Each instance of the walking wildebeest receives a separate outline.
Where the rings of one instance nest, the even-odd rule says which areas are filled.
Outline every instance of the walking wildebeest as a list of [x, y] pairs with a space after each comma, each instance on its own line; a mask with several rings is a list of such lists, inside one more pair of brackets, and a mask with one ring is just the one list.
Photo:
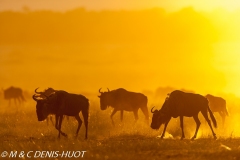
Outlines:
[[63, 131], [62, 133], [61, 128], [63, 117], [63, 115], [72, 116], [74, 116], [78, 122], [78, 127], [76, 133], [76, 137], [82, 124], [82, 120], [80, 118], [79, 113], [81, 110], [84, 120], [84, 122], [86, 130], [85, 135], [85, 139], [87, 139], [88, 127], [89, 102], [87, 98], [85, 96], [76, 94], [72, 94], [65, 91], [56, 91], [55, 93], [50, 96], [46, 96], [45, 99], [43, 99], [35, 94], [34, 94], [32, 98], [37, 102], [36, 107], [37, 116], [39, 121], [42, 121], [46, 119], [49, 114], [54, 114], [56, 118], [55, 126], [56, 128], [59, 132], [58, 136], [60, 139], [60, 134], [64, 135], [62, 136], [67, 136]]
[[207, 94], [206, 97], [208, 99], [210, 108], [211, 108], [212, 112], [218, 112], [220, 115], [222, 119], [222, 126], [224, 126], [226, 116], [228, 116], [229, 115], [227, 109], [226, 104], [226, 100], [222, 99], [224, 98], [214, 96], [209, 94]]
[[198, 94], [188, 93], [183, 92], [178, 90], [175, 90], [169, 94], [169, 97], [167, 97], [161, 109], [159, 110], [152, 111], [154, 107], [150, 110], [153, 114], [151, 126], [152, 129], [159, 129], [162, 124], [165, 124], [163, 132], [161, 136], [161, 138], [163, 138], [165, 134], [166, 129], [169, 122], [172, 117], [175, 118], [180, 117], [180, 126], [182, 130], [182, 135], [181, 139], [185, 138], [183, 126], [183, 118], [184, 116], [189, 117], [193, 117], [196, 123], [196, 128], [194, 136], [190, 139], [194, 140], [196, 137], [201, 123], [198, 117], [198, 114], [200, 111], [208, 123], [209, 126], [215, 139], [217, 138], [215, 133], [214, 132], [212, 127], [211, 122], [208, 117], [208, 111], [209, 113], [212, 121], [215, 128], [217, 127], [217, 123], [215, 118], [208, 104], [208, 99], [203, 96]]
[[112, 123], [114, 126], [113, 116], [117, 111], [121, 111], [121, 122], [123, 119], [123, 111], [130, 111], [134, 113], [135, 120], [137, 121], [138, 119], [138, 109], [140, 108], [145, 116], [145, 118], [148, 124], [149, 119], [149, 115], [147, 105], [148, 100], [146, 96], [144, 94], [140, 93], [130, 92], [122, 88], [106, 92], [101, 92], [101, 87], [98, 92], [102, 94], [99, 96], [98, 96], [100, 99], [100, 106], [101, 110], [106, 110], [108, 106], [110, 106], [114, 108], [114, 109], [110, 117], [111, 117]]
[[24, 100], [25, 102], [25, 98], [23, 97], [23, 93], [21, 88], [19, 88], [11, 86], [12, 87], [7, 88], [9, 89], [3, 90], [4, 92], [4, 99], [9, 100], [9, 107], [11, 103], [11, 99], [14, 99], [15, 103], [16, 106], [17, 104], [17, 99], [19, 103], [20, 106]]

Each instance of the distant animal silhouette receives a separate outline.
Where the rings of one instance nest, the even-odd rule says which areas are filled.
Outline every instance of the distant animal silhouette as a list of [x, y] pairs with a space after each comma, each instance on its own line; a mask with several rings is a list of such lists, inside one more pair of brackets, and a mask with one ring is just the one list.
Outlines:
[[178, 90], [174, 90], [176, 91], [171, 92], [167, 98], [166, 99], [161, 109], [153, 111], [152, 107], [151, 111], [153, 114], [151, 126], [152, 129], [159, 129], [162, 124], [165, 124], [163, 132], [161, 136], [162, 139], [164, 137], [167, 126], [172, 117], [175, 118], [180, 117], [180, 126], [182, 130], [182, 135], [181, 139], [185, 138], [183, 126], [183, 118], [184, 116], [189, 117], [193, 117], [196, 123], [196, 128], [194, 136], [190, 139], [194, 140], [197, 136], [198, 130], [200, 126], [200, 121], [198, 117], [198, 114], [200, 111], [208, 123], [209, 126], [215, 139], [217, 138], [215, 133], [214, 132], [212, 127], [211, 122], [208, 117], [208, 111], [209, 113], [212, 121], [214, 125], [214, 127], [217, 127], [217, 123], [215, 118], [209, 106], [208, 105], [208, 100], [203, 96], [198, 94], [188, 93], [183, 92]]
[[8, 100], [9, 102], [9, 107], [11, 104], [11, 99], [13, 99], [15, 103], [16, 107], [17, 106], [17, 102], [18, 100], [18, 104], [21, 105], [24, 100], [25, 102], [25, 98], [24, 98], [22, 89], [20, 88], [14, 87], [12, 86], [7, 89], [3, 90], [4, 94], [4, 99]]
[[36, 107], [36, 109], [38, 120], [41, 121], [45, 120], [49, 114], [51, 114], [55, 115], [56, 120], [55, 124], [55, 128], [59, 131], [58, 138], [60, 138], [60, 134], [64, 135], [62, 136], [68, 136], [63, 132], [61, 131], [61, 127], [64, 114], [65, 115], [70, 116], [74, 116], [78, 122], [78, 127], [76, 133], [76, 137], [82, 124], [82, 120], [80, 119], [79, 112], [82, 112], [83, 117], [86, 130], [85, 135], [85, 139], [87, 139], [88, 127], [89, 106], [89, 101], [85, 96], [76, 94], [72, 94], [65, 91], [56, 91], [55, 93], [49, 96], [47, 96], [43, 99], [39, 96], [35, 94], [31, 97], [37, 102]]
[[208, 99], [210, 108], [211, 108], [212, 112], [218, 112], [222, 119], [222, 126], [224, 126], [226, 116], [229, 116], [226, 105], [226, 100], [220, 97], [212, 96], [214, 95], [207, 94], [205, 97]]
[[138, 119], [138, 110], [141, 109], [144, 115], [147, 122], [148, 124], [149, 119], [149, 115], [147, 106], [148, 100], [146, 96], [144, 94], [140, 93], [130, 92], [122, 88], [110, 91], [109, 88], [107, 92], [101, 92], [101, 87], [99, 90], [100, 96], [98, 96], [100, 99], [100, 106], [101, 110], [106, 110], [108, 106], [110, 106], [114, 108], [114, 109], [110, 117], [112, 121], [113, 126], [114, 124], [113, 118], [114, 114], [118, 111], [121, 111], [121, 122], [123, 119], [123, 111], [127, 111], [132, 112], [134, 113], [135, 121], [139, 120]]

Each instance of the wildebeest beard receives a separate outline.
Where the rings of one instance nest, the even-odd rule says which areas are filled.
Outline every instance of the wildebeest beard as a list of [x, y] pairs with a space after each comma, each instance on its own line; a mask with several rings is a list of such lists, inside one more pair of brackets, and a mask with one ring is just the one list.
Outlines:
[[36, 107], [36, 111], [38, 119], [38, 121], [43, 121], [47, 118], [48, 114], [47, 110], [46, 106], [47, 108], [46, 103], [46, 101], [43, 100], [43, 101], [38, 102]]

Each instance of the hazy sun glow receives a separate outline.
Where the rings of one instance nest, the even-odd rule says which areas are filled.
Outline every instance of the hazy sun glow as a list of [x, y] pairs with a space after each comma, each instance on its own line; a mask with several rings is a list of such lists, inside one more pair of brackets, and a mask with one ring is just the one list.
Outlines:
[[[140, 0], [136, 1], [122, 0], [67, 0], [0, 0], [0, 87], [4, 89], [13, 86], [22, 88], [27, 98], [26, 105], [32, 107], [36, 102], [31, 99], [35, 89], [43, 90], [49, 87], [70, 92], [84, 94], [90, 101], [90, 111], [96, 122], [101, 119], [99, 105], [99, 87], [104, 91], [122, 88], [130, 91], [144, 93], [148, 98], [148, 108], [154, 106], [160, 108], [168, 93], [176, 89], [182, 89], [204, 95], [209, 94], [222, 97], [226, 100], [230, 116], [226, 118], [227, 127], [224, 131], [216, 129], [220, 136], [240, 136], [239, 122], [240, 90], [240, 30], [240, 2], [231, 0]], [[1, 106], [7, 106], [7, 101], [3, 102], [3, 91], [0, 91], [0, 112], [5, 110]], [[207, 131], [201, 128], [199, 136], [208, 137], [209, 126]], [[189, 133], [194, 132], [195, 124], [191, 118]], [[216, 113], [216, 119], [221, 125], [221, 117]], [[109, 117], [110, 110], [103, 116]], [[149, 132], [149, 127], [141, 133]], [[180, 122], [172, 121], [178, 126]], [[18, 123], [25, 124], [19, 119]], [[201, 121], [203, 127], [205, 121]], [[35, 111], [35, 107], [30, 109]], [[172, 125], [174, 130], [176, 125]]]
[[[214, 93], [231, 93], [240, 96], [240, 92], [238, 88], [240, 64], [238, 59], [239, 51], [240, 34], [238, 30], [240, 26], [240, 13], [239, 8], [240, 4], [236, 1], [216, 0], [208, 1], [186, 0], [182, 1], [174, 0], [170, 2], [153, 0], [147, 1], [141, 0], [136, 3], [119, 0], [112, 2], [105, 0], [92, 2], [71, 0], [67, 3], [61, 0], [53, 1], [41, 0], [41, 2], [24, 0], [14, 0], [10, 1], [2, 0], [0, 4], [0, 32], [1, 36], [0, 40], [1, 64], [1, 81], [3, 86], [16, 85], [31, 89], [37, 86], [49, 86], [66, 89], [96, 91], [100, 87], [116, 88], [123, 87], [139, 91], [146, 89], [154, 90], [160, 86], [171, 86], [177, 88], [187, 88], [204, 94], [209, 92]], [[35, 83], [27, 83], [30, 76]], [[6, 10], [13, 10], [18, 12], [3, 12]], [[15, 77], [19, 78], [17, 82]]]
[[233, 43], [227, 42], [226, 43], [222, 43], [217, 45], [216, 47], [216, 51], [215, 66], [224, 73], [227, 81], [226, 87], [224, 89], [226, 92], [231, 93], [231, 92], [237, 94], [239, 97], [240, 93], [240, 90], [238, 86], [239, 86], [240, 79], [239, 70], [240, 72], [239, 53], [240, 48], [239, 46], [239, 42], [231, 42]]

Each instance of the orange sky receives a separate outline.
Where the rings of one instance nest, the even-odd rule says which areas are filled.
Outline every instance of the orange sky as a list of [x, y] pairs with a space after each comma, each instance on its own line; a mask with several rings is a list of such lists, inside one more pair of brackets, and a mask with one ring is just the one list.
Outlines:
[[[50, 2], [46, 0], [37, 1], [11, 0], [0, 0], [0, 10], [20, 10], [28, 8], [33, 13], [26, 16], [18, 14], [22, 19], [12, 17], [8, 18], [3, 13], [0, 17], [1, 24], [0, 28], [1, 34], [0, 50], [1, 84], [3, 88], [13, 85], [29, 89], [37, 87], [53, 87], [58, 89], [96, 91], [101, 87], [113, 89], [121, 87], [134, 91], [141, 91], [145, 89], [155, 90], [158, 86], [170, 86], [192, 90], [203, 93], [209, 92], [214, 93], [232, 93], [240, 96], [240, 92], [238, 88], [240, 64], [238, 60], [240, 36], [239, 32], [240, 12], [236, 9], [240, 6], [232, 1], [186, 1], [172, 1], [168, 3], [161, 3], [157, 1], [140, 1], [136, 3], [125, 1], [94, 1], [79, 1], [69, 0], [68, 2], [59, 0]], [[169, 12], [159, 9], [155, 10], [122, 12], [118, 11], [100, 12], [88, 12], [88, 10], [115, 9], [139, 9], [161, 7]], [[68, 12], [62, 15], [58, 13], [54, 14], [41, 12], [34, 12], [35, 9], [40, 10], [44, 9], [62, 11], [78, 7], [83, 7], [87, 9]], [[193, 6], [193, 8], [182, 8], [187, 6]]]
[[217, 8], [222, 8], [226, 9], [230, 11], [240, 8], [240, 2], [233, 0], [200, 0], [202, 1], [196, 0], [173, 0], [169, 1], [149, 0], [128, 1], [126, 0], [117, 0], [113, 1], [109, 0], [93, 0], [89, 1], [83, 0], [67, 0], [69, 1], [61, 0], [50, 0], [52, 1], [46, 0], [0, 0], [0, 10], [22, 10], [23, 7], [26, 6], [34, 10], [37, 9], [37, 10], [42, 9], [53, 10], [64, 11], [73, 9], [79, 7], [83, 7], [90, 10], [115, 9], [142, 9], [158, 7], [164, 8], [170, 11], [175, 11], [185, 7], [191, 6], [198, 10], [211, 10]]

